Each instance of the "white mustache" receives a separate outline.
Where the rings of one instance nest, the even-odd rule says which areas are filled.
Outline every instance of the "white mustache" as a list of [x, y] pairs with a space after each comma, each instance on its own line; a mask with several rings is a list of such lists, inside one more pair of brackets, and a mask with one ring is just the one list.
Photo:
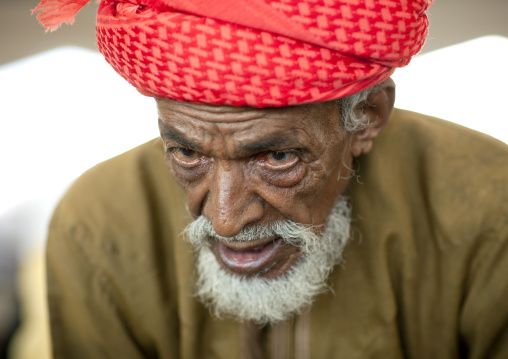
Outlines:
[[222, 241], [228, 243], [236, 241], [241, 242], [245, 242], [272, 237], [280, 237], [288, 244], [299, 247], [305, 250], [313, 246], [314, 242], [319, 238], [316, 233], [316, 229], [322, 226], [311, 226], [305, 225], [291, 221], [280, 221], [269, 223], [262, 225], [249, 226], [233, 237], [224, 237], [216, 233], [210, 220], [201, 215], [184, 229], [185, 238], [198, 248], [209, 245], [207, 239], [211, 237]]

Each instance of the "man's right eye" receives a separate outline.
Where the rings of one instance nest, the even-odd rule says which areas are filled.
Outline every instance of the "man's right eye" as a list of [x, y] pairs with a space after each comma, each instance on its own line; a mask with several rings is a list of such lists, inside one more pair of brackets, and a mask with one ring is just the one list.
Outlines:
[[191, 149], [185, 148], [174, 147], [169, 149], [169, 151], [176, 162], [180, 165], [186, 167], [194, 167], [200, 164], [204, 156], [201, 154]]
[[179, 148], [178, 151], [178, 155], [184, 158], [192, 158], [196, 156], [197, 154], [197, 152], [193, 150], [186, 148]]

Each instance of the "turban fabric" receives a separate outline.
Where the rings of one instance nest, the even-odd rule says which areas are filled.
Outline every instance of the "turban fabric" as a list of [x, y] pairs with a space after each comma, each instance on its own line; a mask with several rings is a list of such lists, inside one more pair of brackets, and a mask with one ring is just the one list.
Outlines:
[[[433, 0], [155, 0], [102, 0], [99, 6], [96, 29], [98, 46], [108, 63], [143, 95], [198, 103], [244, 105], [259, 107], [292, 105], [332, 100], [355, 93], [386, 80], [397, 67], [405, 66], [422, 47], [428, 31], [428, 21], [425, 12]], [[73, 23], [75, 14], [90, 0], [42, 0], [36, 9], [39, 21], [49, 29], [54, 30], [63, 22]]]

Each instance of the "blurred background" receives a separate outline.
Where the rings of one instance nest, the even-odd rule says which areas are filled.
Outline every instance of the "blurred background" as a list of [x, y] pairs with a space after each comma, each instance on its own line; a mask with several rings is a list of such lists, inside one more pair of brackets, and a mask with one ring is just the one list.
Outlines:
[[[111, 70], [96, 50], [94, 27], [97, 6], [93, 0], [77, 16], [74, 26], [63, 25], [57, 32], [46, 34], [29, 11], [37, 5], [38, 0], [1, 0], [0, 7], [0, 359], [7, 358], [10, 343], [10, 358], [49, 358], [47, 318], [44, 308], [44, 294], [43, 251], [48, 221], [58, 200], [75, 178], [94, 164], [121, 153], [158, 135], [154, 101], [140, 95]], [[430, 34], [423, 50], [408, 67], [397, 71], [394, 77], [398, 87], [396, 106], [444, 118], [481, 131], [508, 143], [508, 116], [502, 109], [507, 97], [508, 25], [508, 0], [436, 0], [429, 12]], [[16, 338], [12, 340], [16, 328]]]

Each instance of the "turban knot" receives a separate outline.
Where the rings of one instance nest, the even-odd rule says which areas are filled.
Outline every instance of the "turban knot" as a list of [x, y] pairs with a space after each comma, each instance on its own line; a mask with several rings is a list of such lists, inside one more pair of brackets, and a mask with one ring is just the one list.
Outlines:
[[[101, 0], [97, 17], [97, 41], [99, 49], [109, 64], [141, 93], [148, 96], [200, 103], [257, 106], [284, 106], [331, 100], [353, 94], [385, 80], [399, 67], [405, 66], [422, 47], [428, 31], [428, 21], [425, 12], [433, 0], [149, 0]], [[34, 12], [39, 11], [38, 18], [47, 27], [53, 30], [63, 22], [73, 22], [75, 13], [90, 0], [42, 0]]]

